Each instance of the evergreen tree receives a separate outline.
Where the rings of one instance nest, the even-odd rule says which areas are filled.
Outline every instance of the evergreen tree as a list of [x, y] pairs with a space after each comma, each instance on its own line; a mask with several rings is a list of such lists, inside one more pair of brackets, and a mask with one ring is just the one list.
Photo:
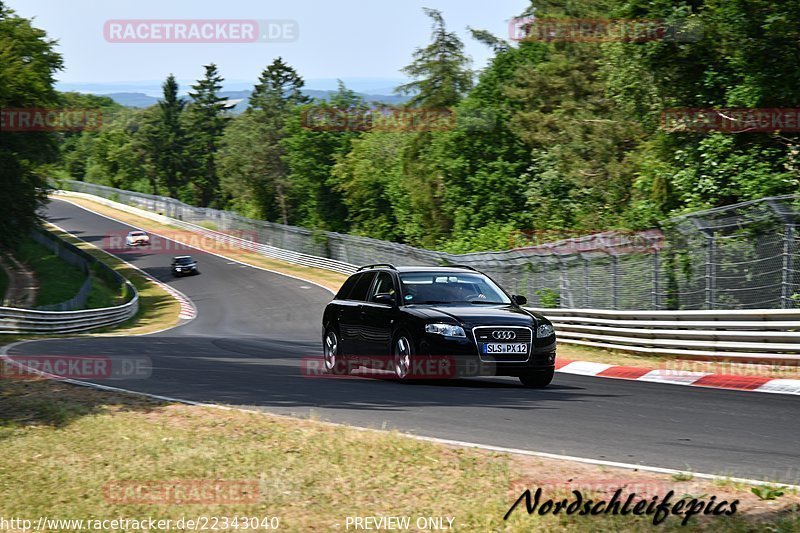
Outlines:
[[224, 184], [226, 192], [234, 198], [234, 203], [238, 204], [236, 193], [243, 194], [255, 203], [255, 211], [265, 218], [288, 224], [292, 221], [290, 170], [285, 158], [285, 149], [281, 141], [286, 137], [285, 127], [294, 107], [308, 102], [308, 98], [301, 92], [304, 82], [295, 70], [278, 57], [262, 73], [250, 99], [250, 104], [245, 114], [236, 121], [225, 141], [225, 161], [226, 173]]
[[186, 184], [187, 174], [189, 166], [187, 158], [188, 139], [182, 121], [182, 115], [186, 105], [186, 101], [178, 96], [179, 86], [174, 76], [170, 74], [162, 86], [163, 92], [163, 98], [158, 104], [158, 116], [149, 139], [150, 151], [159, 181], [167, 190], [171, 197], [178, 198], [180, 189]]
[[396, 88], [398, 93], [412, 95], [408, 106], [431, 108], [445, 108], [455, 105], [472, 86], [472, 74], [469, 68], [471, 61], [464, 53], [464, 45], [456, 33], [447, 31], [442, 12], [424, 7], [424, 13], [433, 20], [432, 41], [426, 48], [418, 48], [413, 55], [413, 62], [401, 70], [415, 81]]
[[[456, 105], [472, 85], [472, 73], [468, 68], [472, 61], [464, 54], [464, 46], [457, 34], [448, 31], [441, 11], [424, 8], [425, 13], [433, 20], [432, 41], [426, 48], [417, 49], [413, 55], [413, 62], [402, 70], [415, 80], [397, 88], [398, 93], [413, 95], [407, 104], [410, 108], [430, 109], [443, 112]], [[437, 134], [429, 131], [412, 134], [402, 158], [403, 188], [409, 191], [415, 225], [420, 229], [413, 239], [415, 244], [433, 246], [441, 237], [449, 232], [452, 222], [441, 209], [445, 188], [443, 177], [436, 162], [429, 155], [432, 143]]]
[[195, 200], [202, 206], [208, 206], [219, 197], [219, 180], [217, 166], [217, 152], [220, 139], [230, 118], [227, 112], [227, 98], [219, 95], [224, 79], [219, 74], [215, 64], [205, 65], [205, 75], [197, 84], [192, 86], [193, 92], [188, 93], [192, 100], [187, 110], [187, 122], [192, 133], [189, 153], [193, 164], [191, 183], [195, 190]]

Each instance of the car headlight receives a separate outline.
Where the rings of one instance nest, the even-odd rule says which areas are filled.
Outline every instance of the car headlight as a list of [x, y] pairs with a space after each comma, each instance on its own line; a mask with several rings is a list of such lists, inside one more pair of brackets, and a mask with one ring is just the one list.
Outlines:
[[435, 323], [433, 324], [426, 324], [425, 329], [426, 332], [451, 337], [466, 337], [465, 331], [461, 326], [439, 323]]
[[546, 338], [552, 336], [554, 333], [554, 327], [550, 324], [541, 324], [537, 329], [537, 338]]

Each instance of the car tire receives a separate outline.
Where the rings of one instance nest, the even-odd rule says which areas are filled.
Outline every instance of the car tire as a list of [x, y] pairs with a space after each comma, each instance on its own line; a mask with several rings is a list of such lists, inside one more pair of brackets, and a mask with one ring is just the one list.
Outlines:
[[414, 346], [410, 336], [404, 333], [400, 333], [396, 338], [393, 344], [393, 348], [392, 352], [393, 358], [393, 368], [396, 378], [401, 381], [408, 381], [413, 374], [414, 351]]
[[531, 371], [520, 375], [519, 379], [523, 386], [527, 388], [545, 388], [551, 383], [554, 377], [554, 368], [546, 371]]
[[336, 331], [332, 329], [328, 329], [323, 340], [323, 363], [325, 371], [329, 374], [338, 375], [344, 375], [348, 373], [347, 363], [340, 350], [340, 342]]

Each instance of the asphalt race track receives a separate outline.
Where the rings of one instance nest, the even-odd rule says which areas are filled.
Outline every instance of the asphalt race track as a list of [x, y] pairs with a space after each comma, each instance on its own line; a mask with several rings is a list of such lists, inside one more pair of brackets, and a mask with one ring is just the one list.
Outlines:
[[[199, 260], [201, 276], [173, 279], [169, 271], [170, 256], [181, 254], [180, 250], [158, 253], [140, 249], [120, 256], [189, 296], [197, 306], [198, 318], [173, 330], [149, 336], [40, 341], [17, 346], [10, 354], [65, 355], [148, 356], [154, 365], [150, 379], [101, 381], [107, 385], [195, 401], [233, 404], [304, 417], [313, 414], [322, 419], [366, 427], [396, 429], [420, 435], [597, 459], [800, 484], [800, 399], [792, 396], [708, 389], [557, 374], [552, 387], [540, 391], [523, 389], [515, 378], [492, 378], [406, 384], [386, 380], [312, 378], [301, 375], [302, 357], [321, 357], [320, 322], [323, 306], [332, 298], [329, 292], [309, 283], [241, 265], [213, 255], [187, 250]], [[46, 214], [52, 222], [99, 247], [109, 234], [129, 231], [128, 227], [62, 201], [53, 201]], [[153, 248], [165, 248], [154, 236]]]

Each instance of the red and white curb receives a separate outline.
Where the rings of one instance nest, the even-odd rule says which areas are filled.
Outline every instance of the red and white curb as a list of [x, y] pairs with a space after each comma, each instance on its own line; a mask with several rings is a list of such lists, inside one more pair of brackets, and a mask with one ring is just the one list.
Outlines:
[[165, 283], [160, 281], [153, 277], [148, 275], [147, 277], [153, 282], [158, 285], [167, 292], [180, 303], [181, 309], [179, 314], [179, 318], [185, 320], [191, 320], [197, 317], [197, 312], [196, 308], [190, 299], [184, 294]]
[[678, 385], [757, 392], [796, 395], [800, 395], [800, 379], [782, 379], [759, 376], [724, 374], [664, 369], [655, 369], [627, 366], [617, 366], [594, 362], [561, 360], [556, 363], [557, 372], [569, 374], [651, 382]]

